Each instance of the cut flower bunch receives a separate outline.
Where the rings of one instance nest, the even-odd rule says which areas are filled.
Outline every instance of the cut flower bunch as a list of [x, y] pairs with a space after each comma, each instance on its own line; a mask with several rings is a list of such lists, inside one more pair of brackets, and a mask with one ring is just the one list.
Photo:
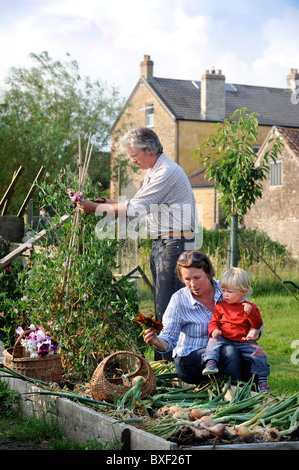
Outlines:
[[[20, 326], [15, 330], [19, 338], [24, 332], [27, 335], [20, 339], [20, 343], [24, 348], [26, 353], [29, 354], [29, 357], [44, 357], [56, 353], [58, 349], [58, 343], [45, 333], [44, 328], [40, 326], [36, 328], [32, 323], [29, 327], [24, 329]], [[30, 333], [26, 333], [30, 330]]]
[[141, 335], [147, 329], [151, 329], [155, 332], [159, 332], [163, 330], [163, 325], [160, 321], [156, 320], [153, 319], [153, 315], [147, 316], [146, 316], [141, 313], [139, 313], [134, 321], [139, 324], [143, 329]]

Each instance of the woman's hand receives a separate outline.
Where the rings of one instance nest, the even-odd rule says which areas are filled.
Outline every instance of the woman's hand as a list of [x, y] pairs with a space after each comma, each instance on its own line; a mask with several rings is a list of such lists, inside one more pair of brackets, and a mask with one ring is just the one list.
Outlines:
[[151, 329], [147, 329], [143, 334], [143, 338], [146, 343], [151, 345], [153, 346], [159, 351], [163, 352], [167, 350], [169, 346], [167, 341], [161, 338], [158, 338], [155, 332]]

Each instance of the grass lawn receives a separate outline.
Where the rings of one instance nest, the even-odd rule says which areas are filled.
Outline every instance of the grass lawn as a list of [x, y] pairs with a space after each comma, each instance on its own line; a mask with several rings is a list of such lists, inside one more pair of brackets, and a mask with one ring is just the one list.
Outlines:
[[271, 390], [276, 394], [281, 395], [283, 394], [288, 395], [297, 392], [299, 389], [299, 320], [299, 302], [288, 293], [272, 293], [265, 295], [253, 296], [250, 300], [258, 305], [264, 322], [264, 326], [263, 333], [259, 341], [259, 345], [263, 348], [267, 356], [271, 368], [270, 373], [269, 382]]

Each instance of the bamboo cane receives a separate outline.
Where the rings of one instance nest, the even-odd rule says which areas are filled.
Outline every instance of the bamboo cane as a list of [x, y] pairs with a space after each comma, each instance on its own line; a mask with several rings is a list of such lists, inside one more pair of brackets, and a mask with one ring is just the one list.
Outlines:
[[[75, 237], [79, 222], [79, 216], [80, 212], [77, 206], [76, 208], [73, 221], [73, 225], [70, 236], [69, 248], [71, 251], [69, 256], [68, 256], [64, 274], [62, 285], [62, 292], [66, 289], [65, 298], [65, 310], [67, 307], [67, 302], [68, 298], [71, 269], [73, 250], [75, 241]], [[79, 178], [79, 190], [82, 192], [84, 188], [84, 185], [90, 161], [92, 149], [88, 155], [89, 141], [88, 144], [83, 167], [82, 166], [81, 140], [79, 135], [79, 149], [78, 156]]]

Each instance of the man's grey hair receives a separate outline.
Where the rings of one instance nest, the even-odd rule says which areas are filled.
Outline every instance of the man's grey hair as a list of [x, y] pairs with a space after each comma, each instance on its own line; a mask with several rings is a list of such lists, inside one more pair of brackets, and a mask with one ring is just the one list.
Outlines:
[[145, 127], [138, 126], [128, 131], [122, 138], [120, 142], [120, 148], [122, 152], [127, 153], [130, 148], [135, 149], [141, 150], [145, 151], [149, 146], [154, 155], [160, 155], [163, 151], [163, 147], [158, 136], [152, 129]]

